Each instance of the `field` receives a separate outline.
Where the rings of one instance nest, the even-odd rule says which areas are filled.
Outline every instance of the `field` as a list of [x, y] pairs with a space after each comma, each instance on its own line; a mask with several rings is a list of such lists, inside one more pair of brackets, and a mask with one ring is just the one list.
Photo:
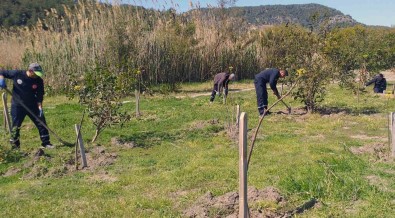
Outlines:
[[[83, 121], [82, 135], [88, 151], [88, 168], [76, 171], [74, 165], [74, 149], [62, 146], [52, 137], [56, 149], [45, 149], [45, 155], [35, 156], [40, 144], [37, 130], [29, 119], [25, 120], [21, 133], [22, 148], [20, 152], [9, 150], [5, 131], [1, 128], [1, 147], [8, 154], [0, 167], [0, 217], [187, 217], [194, 213], [211, 217], [225, 217], [236, 213], [225, 201], [213, 203], [215, 199], [229, 199], [238, 189], [238, 157], [237, 136], [235, 128], [235, 105], [239, 104], [242, 111], [247, 112], [250, 138], [258, 122], [254, 90], [239, 91], [252, 88], [252, 81], [231, 83], [230, 98], [225, 106], [218, 97], [212, 105], [208, 102], [211, 83], [182, 85], [181, 92], [167, 95], [141, 96], [141, 118], [133, 119], [122, 127], [116, 126], [106, 129], [95, 144], [89, 143], [95, 131], [88, 118]], [[388, 113], [395, 105], [394, 99], [372, 94], [371, 87], [359, 99], [350, 92], [339, 88], [336, 84], [331, 84], [320, 110], [314, 114], [303, 113], [302, 104], [291, 99], [285, 99], [295, 110], [291, 115], [287, 115], [283, 106], [279, 104], [273, 108], [273, 114], [264, 119], [252, 157], [248, 177], [248, 185], [262, 191], [271, 190], [277, 197], [249, 201], [249, 207], [254, 213], [274, 217], [283, 215], [303, 217], [392, 217], [395, 211], [395, 170], [388, 143]], [[74, 124], [80, 123], [83, 108], [75, 101], [60, 96], [46, 98], [44, 108], [48, 123], [52, 129], [67, 141], [75, 141]], [[134, 101], [126, 98], [122, 109], [134, 115]], [[268, 102], [274, 102], [272, 94]], [[298, 210], [305, 203], [304, 209]]]

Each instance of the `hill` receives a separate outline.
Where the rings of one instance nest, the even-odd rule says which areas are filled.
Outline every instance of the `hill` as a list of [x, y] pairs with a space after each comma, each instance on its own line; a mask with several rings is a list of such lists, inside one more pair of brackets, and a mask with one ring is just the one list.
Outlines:
[[232, 7], [224, 9], [214, 8], [204, 8], [200, 9], [205, 15], [212, 14], [219, 14], [224, 12], [234, 17], [238, 17], [246, 20], [249, 24], [258, 26], [263, 25], [271, 25], [291, 23], [292, 24], [299, 24], [305, 27], [316, 27], [320, 25], [324, 25], [332, 27], [335, 26], [352, 26], [358, 24], [352, 17], [332, 8], [318, 4], [294, 4], [292, 5], [268, 5], [249, 7]]
[[63, 9], [63, 5], [73, 6], [75, 0], [34, 0], [36, 1], [28, 0], [0, 0], [0, 26], [6, 27], [17, 26], [27, 26], [35, 24], [38, 18], [43, 19], [45, 18], [46, 11], [52, 8], [56, 9], [61, 16]]

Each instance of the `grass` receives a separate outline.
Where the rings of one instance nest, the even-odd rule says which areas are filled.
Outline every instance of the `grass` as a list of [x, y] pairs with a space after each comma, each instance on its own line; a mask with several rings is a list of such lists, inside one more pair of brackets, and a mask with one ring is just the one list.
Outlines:
[[[1, 129], [1, 148], [9, 154], [8, 162], [0, 164], [0, 175], [12, 168], [21, 168], [20, 172], [8, 177], [0, 176], [0, 213], [1, 217], [182, 217], [183, 210], [194, 204], [199, 197], [210, 191], [216, 196], [238, 190], [238, 151], [236, 142], [227, 135], [227, 124], [234, 122], [234, 104], [240, 104], [242, 111], [248, 112], [248, 129], [255, 128], [258, 120], [254, 90], [245, 92], [231, 93], [227, 105], [221, 104], [221, 99], [217, 99], [213, 105], [208, 103], [209, 96], [177, 98], [173, 95], [156, 97], [141, 97], [142, 118], [132, 120], [122, 127], [113, 127], [104, 131], [97, 143], [118, 156], [113, 165], [64, 174], [60, 173], [48, 173], [61, 168], [73, 154], [73, 149], [60, 146], [53, 136], [52, 140], [58, 148], [46, 151], [51, 157], [50, 161], [42, 158], [36, 163], [39, 167], [25, 167], [32, 158], [9, 150], [5, 131]], [[261, 189], [270, 186], [277, 187], [288, 201], [282, 209], [264, 202], [256, 207], [269, 206], [281, 211], [294, 209], [314, 197], [320, 201], [321, 205], [303, 213], [299, 217], [391, 217], [394, 212], [395, 171], [392, 161], [383, 161], [370, 154], [356, 155], [350, 152], [350, 148], [379, 143], [387, 144], [388, 125], [387, 121], [388, 113], [395, 105], [394, 100], [374, 95], [369, 92], [361, 97], [359, 105], [355, 96], [332, 85], [322, 106], [341, 113], [323, 114], [291, 115], [272, 114], [265, 119], [259, 133], [250, 165], [248, 184]], [[51, 128], [67, 141], [73, 141], [75, 137], [74, 126], [82, 115], [82, 108], [74, 101], [69, 101], [63, 97], [48, 97], [44, 103], [46, 117]], [[40, 146], [37, 130], [27, 117], [22, 128], [22, 153], [34, 153]], [[82, 132], [87, 148], [96, 146], [88, 143], [95, 130], [86, 118]], [[114, 136], [135, 143], [137, 147], [128, 149], [112, 146], [110, 142]], [[211, 84], [183, 85], [180, 95], [205, 89], [209, 92]], [[30, 178], [24, 177], [33, 170], [41, 170], [43, 175]], [[134, 113], [134, 102], [124, 104], [124, 110]], [[230, 88], [247, 87], [248, 82], [230, 84]], [[301, 106], [300, 102], [285, 99], [294, 109]], [[273, 111], [285, 110], [282, 105], [277, 105]], [[369, 182], [368, 177], [377, 178], [375, 183]], [[271, 94], [268, 102], [275, 102]]]

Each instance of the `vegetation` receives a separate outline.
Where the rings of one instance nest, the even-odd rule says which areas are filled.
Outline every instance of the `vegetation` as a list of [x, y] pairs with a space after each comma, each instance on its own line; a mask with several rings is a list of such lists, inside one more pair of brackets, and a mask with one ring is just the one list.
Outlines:
[[[193, 10], [186, 14], [178, 14], [172, 9], [165, 11], [146, 10], [140, 7], [108, 5], [90, 1], [81, 1], [71, 7], [48, 11], [43, 19], [28, 28], [1, 29], [0, 36], [0, 68], [25, 68], [29, 62], [39, 62], [46, 71], [46, 84], [45, 108], [48, 125], [67, 141], [76, 140], [73, 125], [79, 123], [84, 110], [88, 115], [83, 121], [82, 135], [88, 151], [89, 168], [82, 171], [75, 171], [74, 151], [62, 146], [53, 139], [56, 149], [45, 151], [45, 155], [36, 155], [40, 141], [32, 122], [26, 119], [22, 128], [22, 151], [10, 150], [7, 132], [0, 128], [0, 199], [0, 217], [28, 216], [135, 217], [184, 217], [183, 212], [210, 190], [215, 196], [237, 190], [237, 173], [238, 151], [235, 138], [235, 105], [239, 104], [249, 117], [248, 129], [255, 128], [258, 118], [254, 91], [234, 92], [234, 90], [252, 88], [252, 77], [266, 67], [286, 68], [292, 75], [283, 82], [285, 86], [297, 83], [292, 99], [285, 99], [295, 111], [292, 115], [285, 115], [281, 105], [274, 106], [274, 114], [267, 117], [259, 134], [249, 170], [248, 185], [260, 188], [273, 186], [279, 189], [286, 200], [284, 204], [261, 202], [249, 206], [253, 209], [280, 213], [293, 210], [314, 197], [321, 204], [299, 215], [309, 217], [374, 217], [378, 214], [388, 218], [395, 212], [393, 205], [395, 177], [387, 143], [387, 114], [395, 105], [394, 100], [366, 92], [360, 96], [362, 83], [377, 72], [395, 67], [395, 30], [390, 28], [372, 28], [361, 25], [344, 28], [327, 28], [335, 16], [342, 16], [336, 11], [303, 11], [297, 12], [307, 22], [301, 26], [289, 18], [281, 20], [281, 25], [266, 27], [248, 24], [245, 18], [234, 15], [233, 0], [221, 0], [219, 8]], [[210, 92], [213, 75], [228, 68], [232, 66], [238, 82], [230, 83], [230, 92], [226, 104], [215, 102], [209, 105], [208, 96], [198, 96]], [[142, 91], [153, 95], [142, 95], [140, 102], [140, 116], [132, 119], [135, 106], [129, 102], [135, 89], [137, 101]], [[210, 210], [211, 217], [228, 215], [223, 211]], [[281, 14], [283, 8], [272, 9]], [[367, 147], [370, 152], [360, 152]], [[313, 8], [318, 5], [306, 5]]]
[[0, 3], [0, 26], [7, 27], [5, 28], [16, 26], [34, 26], [39, 19], [43, 20], [46, 18], [46, 14], [51, 10], [56, 12], [60, 16], [64, 15], [62, 5], [71, 6], [74, 4], [75, 0], [37, 0], [33, 1], [29, 0], [2, 0]]
[[[26, 156], [10, 151], [5, 139], [1, 141], [1, 148], [17, 157], [8, 159], [0, 165], [0, 197], [6, 200], [0, 201], [0, 217], [18, 217], [22, 209], [27, 216], [73, 216], [77, 214], [82, 217], [102, 216], [165, 217], [183, 217], [183, 211], [193, 205], [201, 197], [210, 190], [216, 197], [238, 189], [238, 153], [237, 144], [226, 128], [228, 122], [234, 123], [229, 113], [234, 111], [233, 105], [239, 103], [243, 111], [248, 113], [248, 129], [255, 128], [258, 121], [254, 91], [236, 93], [230, 92], [227, 106], [220, 103], [220, 98], [213, 104], [208, 103], [209, 96], [179, 99], [174, 96], [146, 96], [141, 99], [142, 117], [125, 123], [123, 127], [115, 126], [104, 131], [96, 143], [86, 143], [91, 156], [98, 147], [104, 151], [97, 157], [118, 156], [112, 165], [93, 165], [95, 161], [88, 161], [89, 169], [73, 171], [73, 149], [61, 146], [53, 139], [57, 149], [44, 151], [50, 157], [40, 157], [31, 165], [40, 142], [36, 130], [27, 118], [22, 129], [22, 151]], [[261, 203], [249, 207], [278, 212], [294, 209], [314, 197], [320, 201], [320, 205], [304, 212], [300, 217], [373, 217], [377, 216], [390, 217], [395, 211], [391, 201], [394, 197], [394, 184], [393, 162], [386, 158], [389, 153], [387, 149], [387, 111], [395, 106], [393, 100], [369, 94], [362, 97], [362, 101], [370, 103], [361, 107], [357, 106], [357, 99], [334, 84], [328, 87], [328, 94], [322, 104], [327, 109], [315, 114], [274, 114], [267, 117], [259, 134], [249, 168], [248, 185], [261, 189], [270, 186], [278, 188], [286, 200], [286, 205]], [[72, 124], [79, 123], [82, 108], [77, 101], [67, 101], [66, 97], [59, 96], [46, 98], [46, 115], [48, 123], [58, 134], [70, 141], [76, 138]], [[91, 120], [85, 119], [81, 133], [85, 142], [89, 141], [95, 133], [95, 128]], [[179, 96], [202, 91], [211, 87], [211, 83], [194, 85], [186, 84]], [[350, 150], [378, 144], [383, 145], [383, 149], [372, 153], [353, 154]], [[135, 147], [131, 148], [109, 143], [114, 136], [127, 143], [133, 142]], [[244, 83], [232, 83], [229, 88], [235, 89], [251, 87], [252, 81]], [[130, 113], [134, 111], [134, 103], [127, 103], [122, 106], [122, 110]], [[285, 99], [296, 110], [304, 105], [296, 101]], [[286, 111], [280, 103], [272, 112]], [[274, 101], [274, 96], [270, 95], [269, 103]], [[17, 172], [5, 177], [6, 172]], [[3, 138], [7, 137], [1, 128]]]
[[[276, 25], [288, 23], [293, 24], [298, 24], [307, 28], [316, 28], [323, 24], [328, 28], [332, 28], [338, 26], [353, 26], [359, 23], [355, 21], [355, 20], [339, 11], [319, 4], [296, 4], [292, 5], [268, 5], [245, 7], [232, 7], [225, 10], [230, 16], [244, 19], [250, 24], [259, 26], [264, 25]], [[216, 14], [221, 13], [220, 9], [204, 8], [202, 10], [204, 15], [209, 16], [209, 14]]]

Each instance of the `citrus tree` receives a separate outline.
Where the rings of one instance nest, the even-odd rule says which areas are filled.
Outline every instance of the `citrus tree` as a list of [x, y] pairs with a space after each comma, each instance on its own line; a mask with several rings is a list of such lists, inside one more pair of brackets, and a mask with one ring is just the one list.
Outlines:
[[[323, 99], [325, 94], [326, 86], [333, 76], [332, 65], [325, 54], [321, 52], [322, 42], [322, 38], [318, 35], [300, 26], [293, 25], [285, 26], [277, 26], [263, 32], [261, 40], [261, 44], [264, 55], [264, 62], [267, 67], [271, 67], [287, 69], [292, 72], [294, 76], [289, 79], [289, 82], [294, 82], [297, 77], [298, 79], [299, 85], [293, 93], [293, 97], [304, 103], [308, 111], [312, 112], [316, 109], [317, 103]], [[295, 76], [296, 69], [304, 69], [299, 71], [300, 76]]]

